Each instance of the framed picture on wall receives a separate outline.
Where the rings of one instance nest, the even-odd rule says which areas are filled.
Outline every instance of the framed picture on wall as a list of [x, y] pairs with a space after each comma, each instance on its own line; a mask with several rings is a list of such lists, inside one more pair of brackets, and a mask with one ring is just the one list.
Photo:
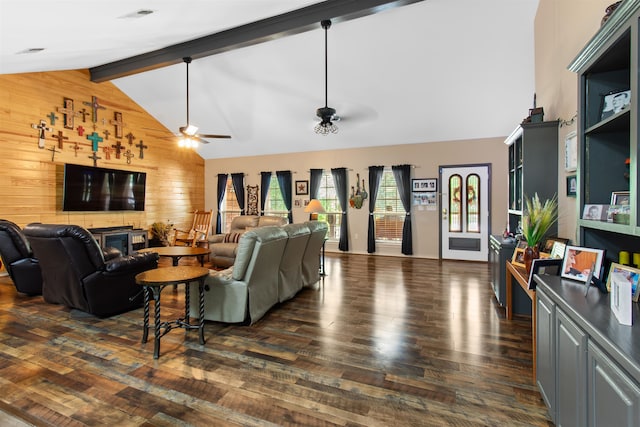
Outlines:
[[299, 181], [295, 181], [295, 194], [298, 195], [308, 195], [308, 181], [306, 180], [297, 180]]
[[577, 193], [577, 175], [570, 175], [566, 177], [566, 196], [571, 197], [576, 197]]
[[412, 179], [412, 192], [432, 192], [437, 191], [437, 178], [433, 178], [431, 179]]
[[577, 131], [573, 131], [566, 135], [565, 142], [565, 171], [570, 172], [577, 170]]

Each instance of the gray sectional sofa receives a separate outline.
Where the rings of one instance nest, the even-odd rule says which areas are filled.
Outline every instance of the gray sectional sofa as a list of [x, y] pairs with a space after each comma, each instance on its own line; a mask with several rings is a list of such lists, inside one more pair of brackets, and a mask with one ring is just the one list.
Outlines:
[[275, 216], [242, 215], [234, 218], [231, 223], [229, 233], [216, 234], [209, 238], [209, 247], [211, 250], [210, 258], [213, 265], [217, 267], [227, 268], [234, 264], [238, 242], [242, 234], [255, 228], [267, 226], [278, 226], [287, 224], [289, 220], [285, 217]]
[[[301, 224], [289, 224], [282, 226], [266, 226], [253, 229], [242, 234], [237, 245], [234, 265], [222, 271], [212, 271], [205, 283], [205, 319], [215, 321], [230, 323], [255, 323], [272, 307], [278, 303], [291, 298], [305, 286], [311, 286], [319, 280], [319, 265], [320, 251], [326, 235], [328, 227], [324, 222], [311, 221]], [[191, 300], [190, 313], [198, 313], [197, 301]], [[193, 283], [191, 292], [197, 292], [197, 285]], [[304, 271], [310, 273], [305, 280]]]

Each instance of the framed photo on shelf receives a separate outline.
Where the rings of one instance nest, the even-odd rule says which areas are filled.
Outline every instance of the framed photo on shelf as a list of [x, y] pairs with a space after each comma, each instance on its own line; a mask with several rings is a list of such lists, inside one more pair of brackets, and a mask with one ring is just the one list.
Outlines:
[[608, 94], [603, 97], [603, 100], [601, 114], [601, 121], [616, 114], [626, 109], [628, 109], [631, 101], [631, 90], [623, 90], [621, 91], [613, 92]]
[[546, 258], [548, 259], [533, 259], [528, 282], [528, 289], [535, 290], [536, 286], [535, 282], [533, 279], [534, 274], [559, 275], [560, 269], [562, 265], [562, 259]]
[[599, 278], [604, 254], [604, 250], [591, 248], [573, 246], [567, 245], [563, 261], [561, 277], [587, 283], [591, 276]]
[[557, 237], [548, 237], [540, 248], [540, 252], [552, 253], [555, 246], [557, 242], [560, 246], [560, 247], [556, 249], [556, 253], [561, 247], [562, 251], [560, 258], [562, 258], [564, 254], [565, 247], [569, 240], [569, 239]]
[[430, 179], [412, 179], [412, 192], [433, 192], [437, 191], [437, 178], [432, 178]]
[[524, 257], [524, 248], [516, 247], [513, 254], [511, 262], [512, 264], [520, 267], [525, 268]]
[[613, 205], [629, 205], [630, 201], [630, 192], [628, 191], [616, 191], [612, 192], [610, 204]]
[[566, 196], [571, 197], [576, 197], [577, 193], [577, 175], [570, 175], [566, 177]]
[[620, 280], [625, 280], [631, 283], [631, 295], [633, 302], [638, 302], [640, 295], [640, 288], [639, 284], [640, 278], [640, 269], [635, 268], [617, 263], [612, 263], [608, 275], [606, 285], [608, 291], [611, 291], [611, 284], [615, 275]]
[[308, 195], [308, 181], [306, 180], [298, 180], [300, 181], [295, 181], [295, 187], [296, 191], [295, 194], [298, 195]]
[[604, 207], [609, 205], [584, 204], [582, 219], [592, 220], [599, 221], [606, 221], [608, 212]]

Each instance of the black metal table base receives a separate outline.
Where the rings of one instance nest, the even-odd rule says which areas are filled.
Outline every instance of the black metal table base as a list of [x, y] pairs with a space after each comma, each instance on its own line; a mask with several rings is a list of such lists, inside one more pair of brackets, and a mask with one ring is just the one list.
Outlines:
[[169, 332], [174, 328], [182, 328], [188, 330], [198, 329], [199, 335], [199, 342], [201, 345], [205, 344], [204, 333], [204, 286], [205, 278], [197, 279], [198, 285], [199, 303], [198, 324], [192, 324], [190, 320], [190, 289], [189, 282], [185, 282], [185, 309], [184, 318], [180, 318], [175, 320], [160, 322], [160, 315], [161, 307], [160, 298], [161, 292], [167, 285], [143, 285], [144, 291], [144, 319], [142, 343], [146, 343], [148, 339], [150, 310], [149, 305], [150, 299], [154, 299], [154, 359], [158, 359], [160, 351], [160, 338]]

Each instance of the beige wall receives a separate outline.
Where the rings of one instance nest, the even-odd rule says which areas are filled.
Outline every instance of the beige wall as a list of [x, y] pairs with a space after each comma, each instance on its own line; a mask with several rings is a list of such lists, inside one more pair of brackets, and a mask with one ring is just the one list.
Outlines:
[[[191, 150], [178, 149], [173, 139], [172, 134], [112, 84], [91, 82], [87, 70], [77, 71], [0, 75], [0, 208], [0, 218], [11, 220], [21, 226], [33, 222], [75, 224], [87, 227], [99, 227], [129, 225], [146, 228], [155, 221], [170, 221], [181, 227], [191, 223], [193, 210], [204, 208], [204, 160]], [[111, 131], [110, 141], [99, 144], [109, 146], [116, 143], [114, 126], [100, 119], [113, 119], [115, 111], [123, 113], [124, 134], [133, 133], [135, 145], [141, 140], [149, 147], [144, 153], [144, 159], [139, 159], [139, 148], [129, 146], [126, 139], [121, 140], [125, 148], [130, 148], [135, 156], [128, 165], [124, 156], [117, 160], [113, 152], [109, 161], [100, 147], [98, 166], [117, 169], [147, 172], [146, 207], [145, 212], [87, 213], [70, 213], [61, 211], [62, 179], [62, 166], [65, 162], [92, 166], [90, 141], [75, 130], [63, 128], [60, 112], [55, 114], [60, 117], [53, 126], [46, 116], [58, 107], [63, 107], [63, 97], [73, 98], [76, 110], [80, 110], [95, 95], [106, 110], [100, 110], [96, 131], [104, 137], [103, 130]], [[68, 139], [52, 161], [52, 152], [47, 150], [58, 143], [49, 131], [46, 135], [46, 149], [38, 149], [37, 131], [30, 126], [42, 119]], [[80, 118], [76, 118], [76, 128], [80, 125], [93, 133], [90, 117], [84, 124]], [[76, 154], [72, 147], [76, 141], [82, 149]]]
[[[577, 98], [578, 80], [576, 74], [566, 69], [584, 46], [600, 28], [600, 22], [606, 8], [614, 0], [540, 0], [535, 23], [535, 75], [538, 106], [544, 107], [546, 119], [559, 119], [569, 122], [577, 115]], [[565, 147], [564, 141], [568, 133], [577, 130], [577, 120], [561, 126], [559, 132], [559, 180], [558, 184], [559, 202], [559, 235], [573, 240], [577, 239], [577, 213], [576, 199], [566, 197], [566, 177], [573, 173], [564, 171]]]
[[[473, 163], [492, 163], [492, 230], [493, 234], [502, 232], [506, 221], [507, 193], [506, 147], [503, 143], [504, 136], [493, 139], [392, 146], [364, 149], [242, 158], [205, 161], [205, 202], [207, 209], [216, 209], [215, 182], [217, 173], [245, 172], [247, 185], [259, 185], [259, 171], [266, 170], [292, 169], [295, 173], [294, 180], [307, 179], [309, 168], [346, 167], [352, 169], [349, 177], [350, 183], [355, 182], [357, 172], [367, 180], [366, 168], [370, 165], [410, 163], [416, 166], [413, 177], [437, 177], [439, 165]], [[545, 119], [566, 121], [559, 130], [559, 235], [576, 240], [577, 209], [575, 199], [566, 197], [566, 176], [570, 174], [564, 170], [564, 143], [566, 135], [578, 127], [574, 119], [577, 112], [577, 76], [566, 69], [568, 65], [598, 29], [605, 9], [613, 0], [540, 0], [535, 22], [535, 70], [537, 105], [545, 108]], [[414, 255], [420, 257], [436, 258], [438, 254], [438, 211], [419, 211], [413, 208]], [[362, 210], [349, 209], [351, 251], [366, 253], [367, 204]], [[399, 247], [378, 245], [378, 254], [400, 254]], [[294, 222], [302, 221], [306, 217], [301, 208], [294, 210]]]
[[[412, 178], [438, 178], [438, 166], [443, 165], [456, 165], [476, 163], [492, 163], [492, 229], [494, 233], [502, 233], [506, 222], [507, 190], [507, 148], [503, 142], [504, 138], [480, 140], [400, 145], [370, 148], [312, 152], [281, 155], [209, 160], [205, 161], [206, 196], [205, 201], [207, 209], [216, 209], [216, 182], [218, 173], [245, 173], [245, 185], [260, 185], [260, 171], [292, 170], [294, 180], [309, 180], [309, 170], [313, 168], [329, 169], [339, 167], [349, 168], [349, 186], [355, 185], [357, 172], [368, 183], [368, 166], [375, 165], [390, 166], [400, 164], [413, 164]], [[413, 223], [414, 257], [438, 258], [438, 211], [429, 211], [412, 207]], [[349, 208], [348, 214], [350, 241], [350, 252], [366, 253], [367, 247], [368, 201], [361, 209]], [[400, 248], [398, 244], [377, 244], [377, 254], [400, 255]], [[293, 208], [294, 222], [301, 222], [309, 218], [302, 208]], [[337, 244], [328, 242], [326, 250], [336, 250]]]

